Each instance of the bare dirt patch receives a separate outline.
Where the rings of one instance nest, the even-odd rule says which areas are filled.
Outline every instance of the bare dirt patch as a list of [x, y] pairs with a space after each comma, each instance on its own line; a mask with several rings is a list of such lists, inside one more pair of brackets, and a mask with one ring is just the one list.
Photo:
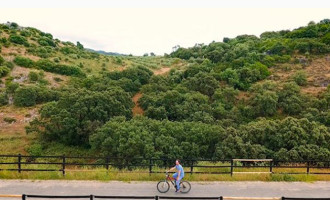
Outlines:
[[240, 100], [246, 101], [249, 100], [250, 97], [248, 92], [240, 91], [238, 94], [237, 99]]
[[135, 94], [132, 99], [132, 101], [133, 101], [135, 105], [132, 111], [133, 112], [133, 116], [139, 115], [143, 115], [144, 113], [143, 109], [139, 106], [138, 101], [142, 96], [142, 93], [138, 92], [140, 93]]
[[163, 75], [169, 72], [171, 69], [170, 67], [165, 67], [158, 70], [155, 70], [154, 73], [154, 75]]
[[10, 47], [2, 47], [1, 54], [5, 55], [18, 54], [25, 54], [25, 48], [13, 46], [8, 46]]
[[306, 69], [306, 72], [308, 75], [309, 80], [316, 86], [325, 87], [330, 84], [330, 56], [327, 56], [327, 57], [319, 59], [315, 59]]

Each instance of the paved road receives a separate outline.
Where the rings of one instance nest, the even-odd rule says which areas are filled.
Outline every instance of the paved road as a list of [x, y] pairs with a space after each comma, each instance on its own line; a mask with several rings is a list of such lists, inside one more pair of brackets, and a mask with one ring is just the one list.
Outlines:
[[[108, 182], [90, 181], [56, 181], [52, 180], [48, 181], [11, 180], [10, 180], [0, 180], [0, 194], [28, 194], [61, 195], [87, 195], [91, 194], [98, 195], [151, 195], [163, 195], [156, 190], [156, 182], [131, 182], [131, 183], [115, 181]], [[317, 182], [313, 183], [293, 182], [192, 182], [192, 190], [187, 194], [179, 194], [175, 193], [173, 187], [168, 193], [167, 191], [166, 196], [216, 196], [249, 197], [279, 197], [283, 196], [290, 197], [330, 197], [330, 182]]]

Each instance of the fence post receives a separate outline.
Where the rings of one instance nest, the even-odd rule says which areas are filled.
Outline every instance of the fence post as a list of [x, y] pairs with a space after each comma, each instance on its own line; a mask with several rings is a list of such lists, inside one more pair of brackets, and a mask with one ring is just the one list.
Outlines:
[[194, 160], [191, 160], [191, 165], [190, 174], [194, 173], [193, 172], [193, 170]]
[[155, 197], [155, 200], [159, 200], [159, 198], [157, 194]]
[[233, 159], [231, 159], [231, 176], [233, 176]]
[[163, 158], [163, 163], [165, 171], [167, 168], [166, 164], [167, 166], [166, 158]]
[[152, 159], [150, 157], [149, 162], [149, 174], [153, 173], [152, 172]]
[[109, 154], [106, 158], [106, 169], [108, 172], [109, 168], [109, 160], [110, 162]]
[[270, 173], [273, 173], [273, 161], [270, 161]]
[[90, 195], [90, 200], [93, 200], [94, 198], [94, 196], [92, 195]]
[[311, 173], [310, 172], [310, 161], [307, 161], [307, 174]]
[[66, 159], [64, 154], [62, 157], [62, 169], [63, 177], [65, 174], [65, 165]]
[[18, 172], [21, 173], [21, 158], [22, 158], [21, 154], [18, 154]]

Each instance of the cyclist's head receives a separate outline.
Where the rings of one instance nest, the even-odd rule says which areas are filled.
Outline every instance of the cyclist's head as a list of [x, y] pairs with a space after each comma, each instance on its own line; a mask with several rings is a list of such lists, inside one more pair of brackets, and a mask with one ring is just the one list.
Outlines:
[[178, 158], [176, 161], [176, 165], [179, 165], [180, 164], [180, 160]]

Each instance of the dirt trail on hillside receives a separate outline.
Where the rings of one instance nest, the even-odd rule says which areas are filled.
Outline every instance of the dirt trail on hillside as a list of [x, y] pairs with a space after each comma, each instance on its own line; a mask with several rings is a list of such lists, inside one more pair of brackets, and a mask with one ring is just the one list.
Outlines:
[[143, 93], [139, 92], [138, 93], [134, 95], [132, 99], [135, 105], [132, 111], [133, 112], [133, 116], [139, 115], [143, 115], [144, 112], [143, 109], [139, 106], [138, 101], [142, 96], [142, 94]]
[[165, 67], [163, 68], [162, 68], [158, 70], [156, 70], [154, 71], [154, 75], [161, 75], [165, 74], [171, 70], [171, 68], [169, 67]]

